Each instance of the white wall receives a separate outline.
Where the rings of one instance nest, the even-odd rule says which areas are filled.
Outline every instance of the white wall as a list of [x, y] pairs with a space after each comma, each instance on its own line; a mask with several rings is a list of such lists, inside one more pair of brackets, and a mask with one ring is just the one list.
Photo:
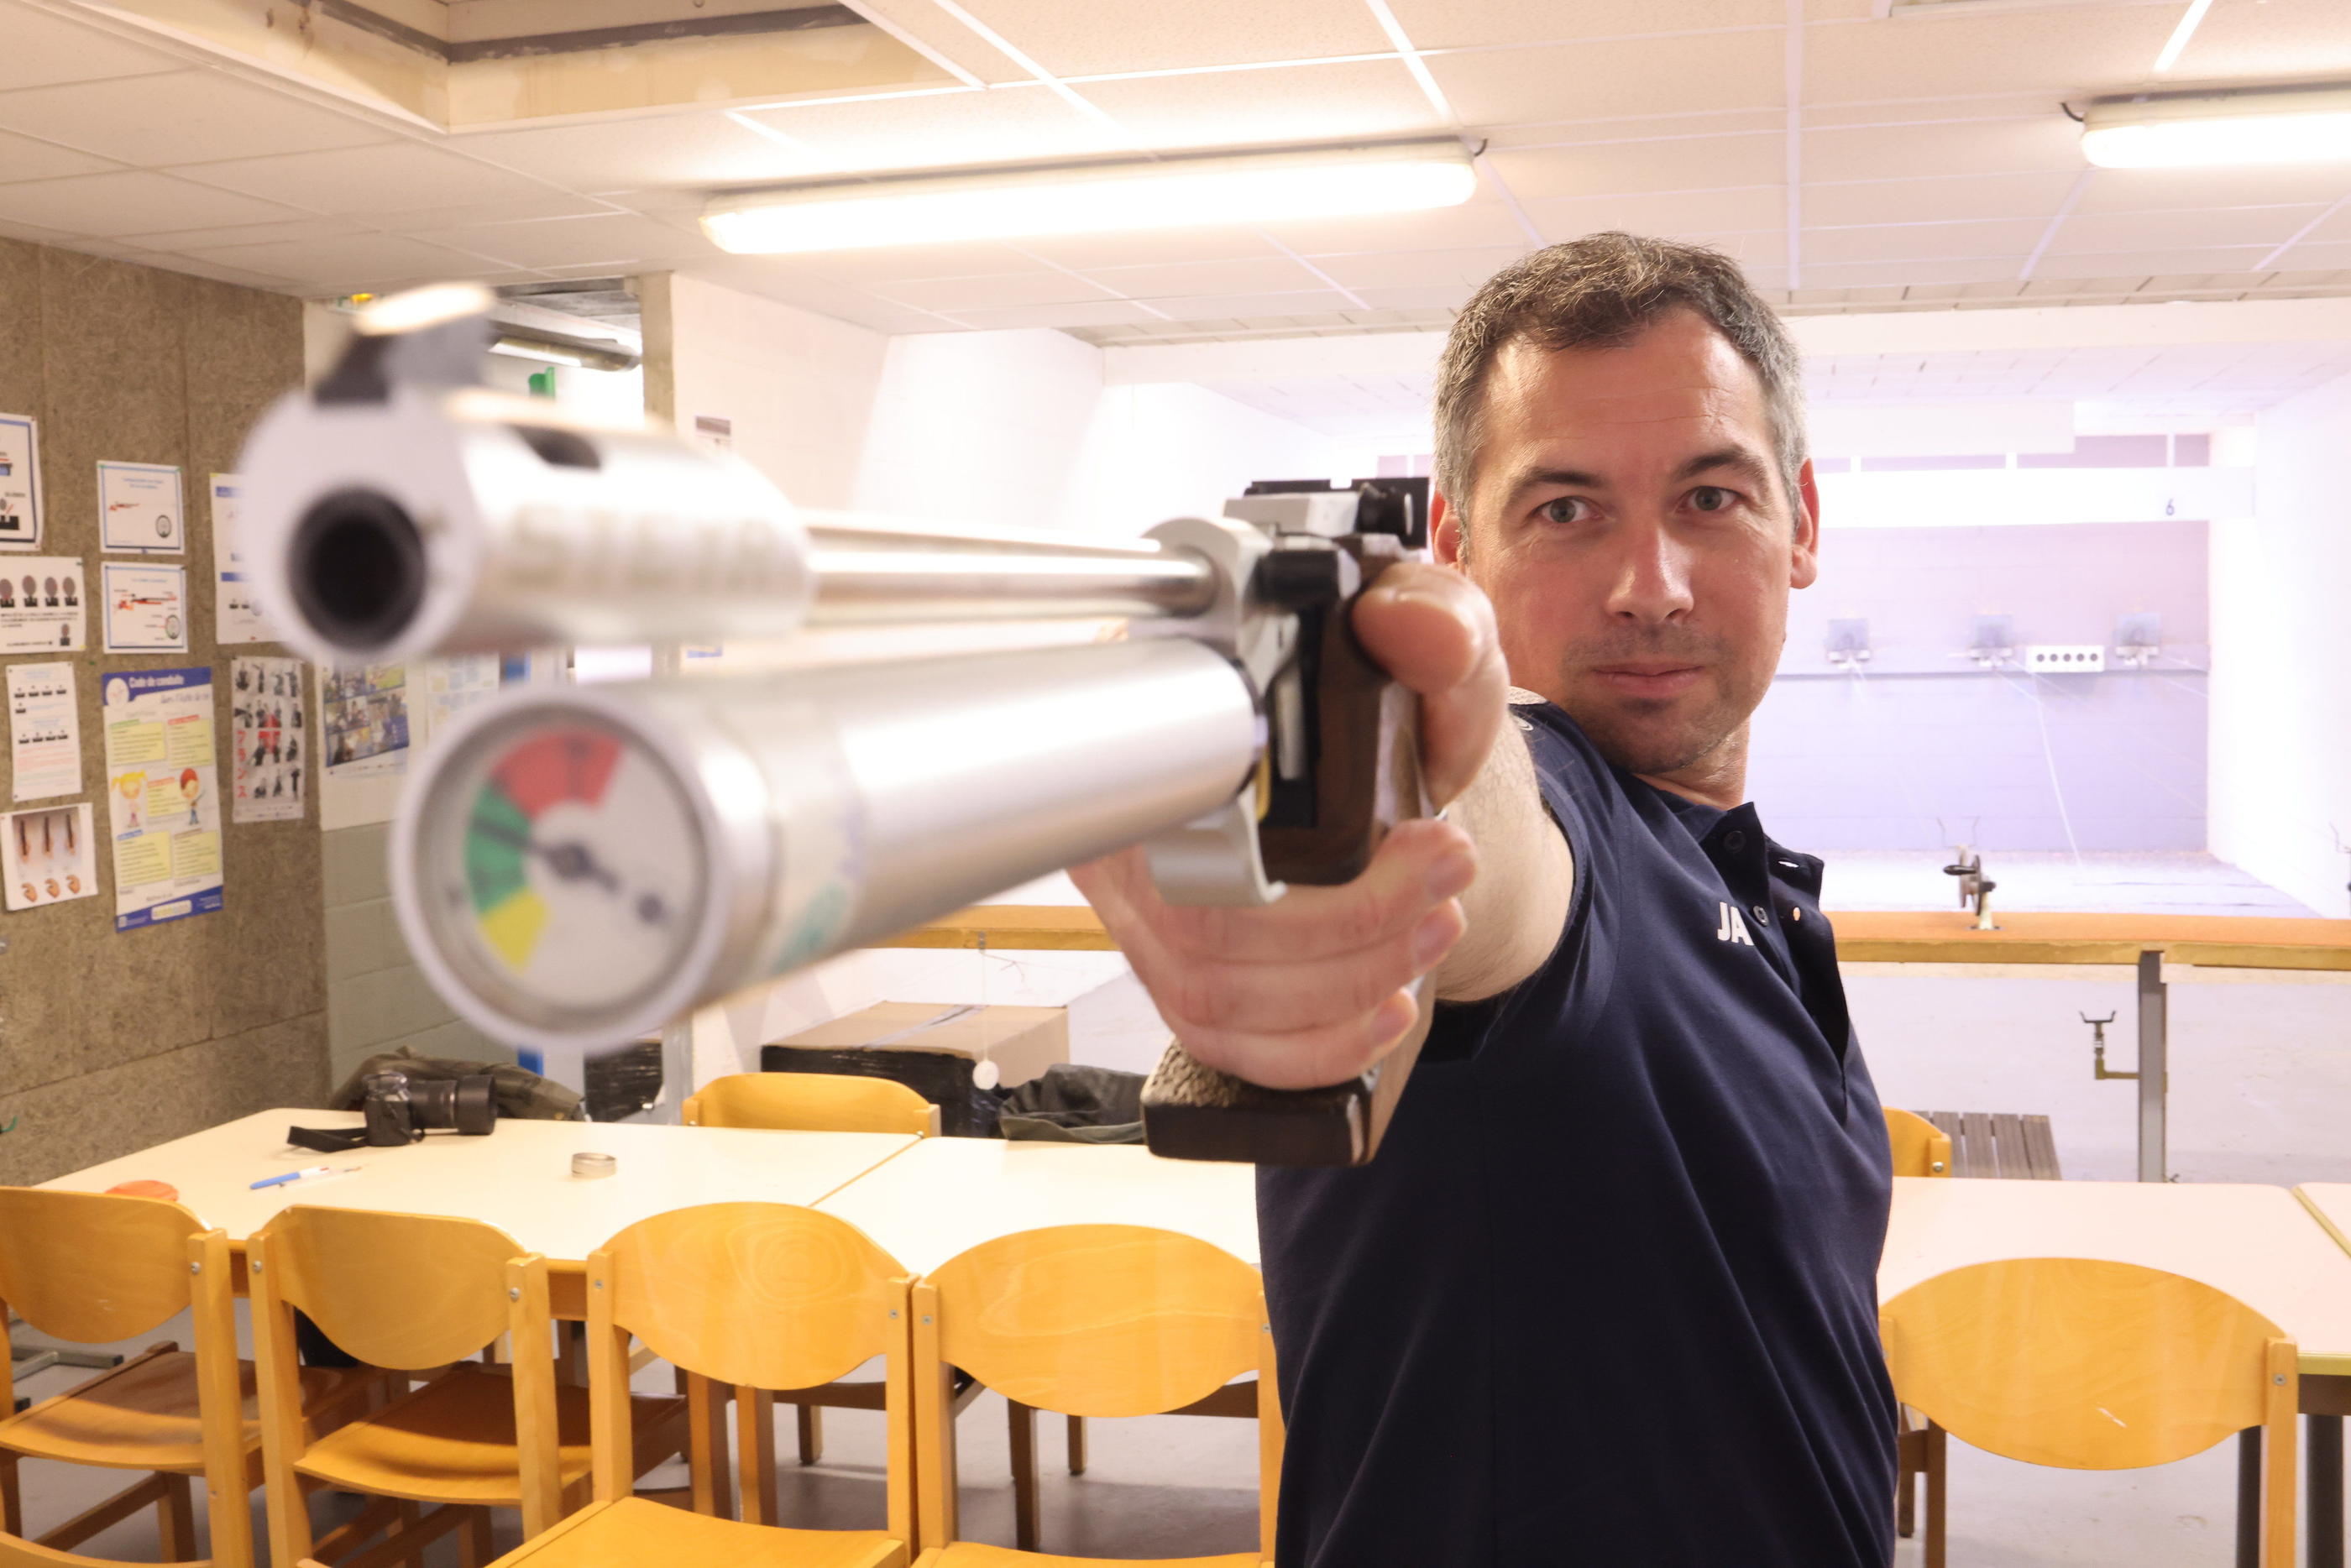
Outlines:
[[2280, 405], [2259, 418], [2255, 443], [2255, 514], [2217, 523], [2211, 532], [2210, 601], [2212, 633], [2210, 828], [2212, 852], [2330, 917], [2351, 912], [2345, 891], [2351, 861], [2337, 848], [2336, 831], [2351, 841], [2351, 614], [2346, 614], [2346, 591], [2351, 591], [2351, 497], [2343, 484], [2343, 452], [2351, 441], [2351, 378], [2342, 379]]

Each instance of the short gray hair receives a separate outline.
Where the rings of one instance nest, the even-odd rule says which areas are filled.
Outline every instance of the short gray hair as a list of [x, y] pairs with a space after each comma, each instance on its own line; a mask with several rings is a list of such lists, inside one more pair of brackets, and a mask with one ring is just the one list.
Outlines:
[[1456, 318], [1440, 360], [1434, 398], [1436, 485], [1467, 521], [1473, 473], [1482, 440], [1486, 384], [1493, 363], [1506, 347], [1521, 339], [1545, 350], [1620, 347], [1676, 309], [1693, 311], [1719, 331], [1755, 371], [1761, 385], [1777, 457], [1792, 510], [1799, 505], [1798, 476], [1807, 455], [1799, 352], [1779, 316], [1749, 285], [1735, 260], [1712, 248], [1607, 231], [1547, 247], [1501, 270], [1482, 286]]

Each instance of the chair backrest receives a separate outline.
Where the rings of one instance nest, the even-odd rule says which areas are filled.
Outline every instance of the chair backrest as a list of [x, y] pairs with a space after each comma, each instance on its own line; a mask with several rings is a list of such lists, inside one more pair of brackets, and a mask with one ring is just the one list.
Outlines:
[[267, 1261], [269, 1294], [308, 1314], [330, 1341], [363, 1362], [389, 1368], [417, 1370], [447, 1365], [473, 1355], [510, 1327], [506, 1264], [527, 1250], [495, 1225], [464, 1219], [297, 1206], [280, 1211], [248, 1245], [254, 1259]]
[[2036, 1258], [1979, 1263], [1927, 1279], [1883, 1305], [1880, 1327], [1897, 1397], [1970, 1444], [2012, 1459], [2063, 1468], [2101, 1469], [2145, 1467], [2186, 1458], [2273, 1415], [2279, 1389], [2293, 1383], [2292, 1346], [2276, 1326], [2235, 1298], [2194, 1280], [2137, 1265], [2082, 1259]]
[[908, 1334], [910, 1275], [852, 1224], [811, 1209], [763, 1201], [703, 1205], [652, 1216], [612, 1236], [587, 1262], [597, 1497], [626, 1497], [632, 1484], [627, 1404], [631, 1335], [673, 1365], [719, 1383], [766, 1390], [810, 1387], [834, 1381], [874, 1356], [884, 1356], [888, 1511], [890, 1533], [911, 1544], [914, 1538], [913, 1418]]
[[935, 1135], [938, 1108], [906, 1085], [889, 1079], [845, 1075], [788, 1073], [748, 1073], [722, 1077], [710, 1082], [685, 1101], [681, 1113], [684, 1125], [802, 1131], [844, 1131]]
[[1952, 1144], [1949, 1136], [1926, 1118], [1911, 1112], [1889, 1106], [1883, 1109], [1893, 1158], [1893, 1174], [1901, 1177], [1949, 1177], [1953, 1175]]
[[190, 1305], [189, 1241], [205, 1229], [192, 1211], [176, 1203], [151, 1198], [0, 1187], [0, 1298], [41, 1334], [83, 1344], [123, 1340], [150, 1332]]

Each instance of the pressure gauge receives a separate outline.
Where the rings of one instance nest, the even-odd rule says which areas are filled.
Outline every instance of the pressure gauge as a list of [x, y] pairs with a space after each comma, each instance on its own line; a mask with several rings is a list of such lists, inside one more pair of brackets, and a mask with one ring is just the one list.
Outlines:
[[636, 1013], [684, 970], [706, 911], [708, 834], [693, 795], [646, 738], [573, 702], [468, 732], [444, 764], [418, 783], [434, 796], [401, 867], [413, 881], [413, 911], [423, 924], [431, 958], [455, 971], [465, 991], [517, 1026], [566, 1033], [580, 1020]]

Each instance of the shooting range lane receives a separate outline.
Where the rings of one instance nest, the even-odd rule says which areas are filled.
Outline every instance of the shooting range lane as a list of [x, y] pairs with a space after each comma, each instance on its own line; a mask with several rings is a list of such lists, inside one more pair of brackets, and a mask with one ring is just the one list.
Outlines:
[[[326, 1162], [360, 1168], [350, 1174], [251, 1190], [254, 1180], [321, 1163], [320, 1155], [285, 1144], [287, 1127], [358, 1127], [360, 1113], [287, 1108], [266, 1111], [41, 1184], [66, 1190], [102, 1191], [120, 1181], [145, 1179], [168, 1182], [205, 1224], [223, 1229], [235, 1250], [280, 1210], [294, 1204], [458, 1217], [491, 1222], [550, 1262], [557, 1314], [585, 1317], [580, 1271], [589, 1254], [619, 1231], [648, 1216], [706, 1203], [753, 1200], [810, 1205], [908, 1148], [916, 1139], [898, 1134], [810, 1133], [503, 1119], [487, 1137], [436, 1134], [405, 1148], [360, 1147]], [[610, 1179], [574, 1179], [570, 1157], [582, 1151], [611, 1154], [618, 1168]]]
[[1160, 1158], [1142, 1147], [945, 1137], [927, 1140], [862, 1175], [814, 1206], [856, 1225], [910, 1270], [925, 1274], [974, 1245], [1019, 1231], [1060, 1225], [1121, 1224], [1168, 1230], [1206, 1241], [1255, 1266], [1259, 1260], [1254, 1167]]

